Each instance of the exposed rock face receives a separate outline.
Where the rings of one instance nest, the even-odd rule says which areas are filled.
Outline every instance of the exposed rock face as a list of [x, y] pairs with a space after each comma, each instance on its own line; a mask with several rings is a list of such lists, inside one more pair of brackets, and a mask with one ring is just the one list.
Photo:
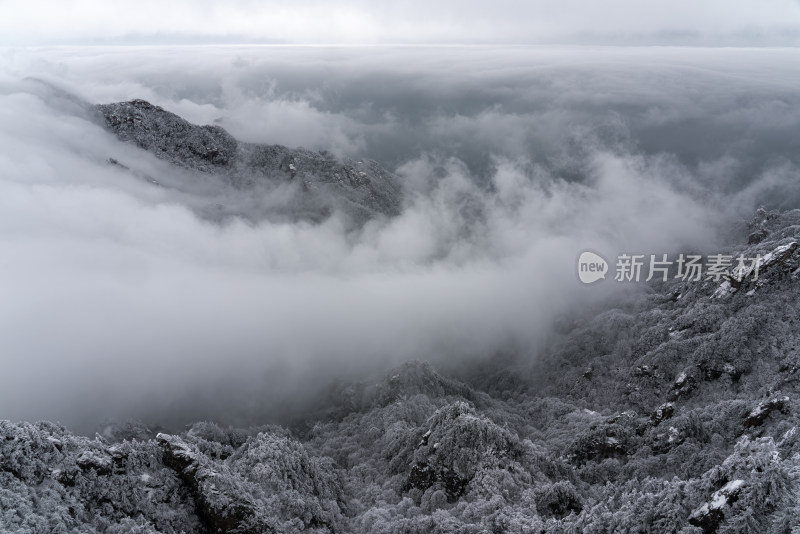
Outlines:
[[670, 418], [674, 415], [675, 409], [674, 404], [670, 402], [666, 402], [658, 407], [651, 416], [651, 422], [653, 426], [657, 426], [663, 421]]
[[243, 532], [241, 533], [275, 532], [271, 525], [260, 525], [262, 530], [257, 531], [247, 528], [248, 524], [253, 522], [257, 515], [253, 504], [249, 502], [246, 495], [223, 495], [215, 484], [216, 472], [203, 462], [204, 456], [179, 437], [165, 434], [158, 434], [157, 440], [164, 452], [164, 464], [174, 470], [190, 489], [195, 499], [198, 515], [210, 532], [221, 533]]
[[712, 494], [710, 501], [701, 506], [692, 513], [689, 519], [690, 524], [697, 526], [702, 528], [704, 533], [712, 533], [716, 531], [724, 519], [724, 508], [735, 502], [744, 484], [744, 480], [735, 480], [725, 484], [724, 486]]
[[402, 201], [401, 185], [398, 178], [371, 161], [340, 160], [329, 154], [300, 149], [292, 149], [278, 145], [262, 145], [240, 142], [218, 125], [194, 125], [178, 116], [148, 102], [139, 99], [133, 101], [98, 105], [97, 108], [107, 128], [121, 140], [132, 143], [162, 159], [182, 168], [218, 176], [226, 182], [240, 189], [249, 190], [256, 186], [294, 185], [296, 194], [288, 200], [284, 211], [293, 213], [300, 219], [322, 220], [334, 210], [340, 210], [350, 216], [356, 224], [377, 216], [393, 216], [399, 213]]
[[197, 433], [186, 436], [198, 442], [194, 444], [176, 435], [158, 434], [156, 439], [164, 452], [164, 464], [175, 471], [194, 496], [198, 516], [210, 532], [221, 533], [262, 534], [321, 529], [327, 532], [337, 532], [341, 513], [339, 506], [341, 490], [337, 477], [325, 462], [320, 463], [308, 455], [302, 445], [288, 437], [266, 432], [251, 437], [230, 457], [223, 459], [208, 455], [200, 449]]
[[748, 428], [754, 427], [762, 425], [767, 418], [771, 413], [776, 411], [786, 413], [788, 409], [790, 399], [786, 396], [775, 398], [758, 404], [747, 416], [744, 423], [745, 427]]

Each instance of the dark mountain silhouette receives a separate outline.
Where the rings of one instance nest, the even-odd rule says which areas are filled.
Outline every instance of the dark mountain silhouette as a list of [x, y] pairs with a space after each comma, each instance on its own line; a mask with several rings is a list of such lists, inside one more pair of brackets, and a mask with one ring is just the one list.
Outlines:
[[160, 158], [180, 167], [216, 176], [246, 193], [258, 194], [257, 187], [292, 186], [295, 195], [284, 200], [280, 208], [283, 213], [294, 214], [296, 218], [323, 219], [334, 210], [342, 210], [357, 224], [376, 216], [393, 216], [399, 213], [403, 201], [400, 180], [373, 161], [340, 159], [329, 153], [314, 152], [303, 149], [292, 149], [278, 145], [261, 145], [237, 141], [221, 127], [214, 125], [194, 125], [176, 115], [142, 100], [100, 105], [96, 108], [107, 128], [123, 141], [131, 142]]

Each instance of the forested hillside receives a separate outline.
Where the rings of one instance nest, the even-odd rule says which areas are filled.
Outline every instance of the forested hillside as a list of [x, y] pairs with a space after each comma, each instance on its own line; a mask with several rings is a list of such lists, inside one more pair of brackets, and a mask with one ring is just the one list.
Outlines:
[[434, 533], [645, 532], [795, 532], [799, 524], [800, 436], [797, 431], [798, 340], [800, 210], [781, 213], [759, 210], [735, 247], [721, 253], [763, 257], [758, 276], [694, 282], [677, 279], [653, 283], [614, 302], [613, 306], [564, 327], [534, 360], [488, 360], [454, 376], [446, 376], [425, 362], [411, 362], [391, 370], [378, 380], [336, 386], [321, 407], [288, 429], [272, 425], [238, 429], [201, 421], [182, 431], [163, 431], [132, 422], [110, 425], [93, 438], [77, 436], [52, 423], [0, 423], [0, 528], [5, 532], [77, 533], [280, 532]]

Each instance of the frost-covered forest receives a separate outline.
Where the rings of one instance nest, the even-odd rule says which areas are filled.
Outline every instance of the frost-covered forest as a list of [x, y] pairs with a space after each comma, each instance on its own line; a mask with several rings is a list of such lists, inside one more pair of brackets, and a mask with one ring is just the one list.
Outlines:
[[766, 256], [758, 281], [745, 281], [738, 287], [673, 280], [652, 284], [646, 292], [620, 298], [612, 308], [593, 313], [562, 328], [541, 359], [524, 365], [500, 361], [482, 362], [456, 376], [446, 376], [427, 363], [409, 361], [376, 380], [337, 385], [317, 409], [289, 428], [275, 426], [236, 428], [200, 421], [179, 432], [167, 432], [134, 422], [110, 424], [93, 438], [78, 436], [53, 423], [0, 423], [0, 524], [4, 532], [70, 533], [289, 532], [439, 533], [644, 532], [794, 532], [800, 522], [800, 438], [796, 399], [800, 358], [797, 339], [800, 211], [760, 212], [740, 232], [741, 240], [728, 253]]

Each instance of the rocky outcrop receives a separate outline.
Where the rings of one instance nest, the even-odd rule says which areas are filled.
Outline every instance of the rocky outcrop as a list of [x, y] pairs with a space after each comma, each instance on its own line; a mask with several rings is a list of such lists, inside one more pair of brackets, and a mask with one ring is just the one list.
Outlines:
[[258, 516], [254, 503], [248, 501], [246, 494], [225, 495], [215, 482], [218, 477], [218, 472], [204, 464], [204, 456], [176, 435], [157, 434], [157, 440], [164, 452], [164, 464], [174, 470], [190, 489], [195, 499], [198, 515], [205, 524], [209, 532], [218, 533], [266, 533], [275, 532], [271, 525], [261, 523], [257, 529], [248, 528]]
[[709, 534], [717, 531], [725, 516], [724, 513], [725, 508], [735, 502], [744, 484], [744, 480], [734, 480], [727, 483], [721, 488], [712, 494], [711, 499], [693, 512], [689, 519], [690, 524], [702, 528], [704, 533]]
[[745, 428], [750, 428], [758, 426], [764, 423], [764, 422], [770, 414], [776, 411], [786, 413], [788, 410], [790, 397], [785, 396], [776, 398], [760, 403], [746, 416], [744, 424]]

